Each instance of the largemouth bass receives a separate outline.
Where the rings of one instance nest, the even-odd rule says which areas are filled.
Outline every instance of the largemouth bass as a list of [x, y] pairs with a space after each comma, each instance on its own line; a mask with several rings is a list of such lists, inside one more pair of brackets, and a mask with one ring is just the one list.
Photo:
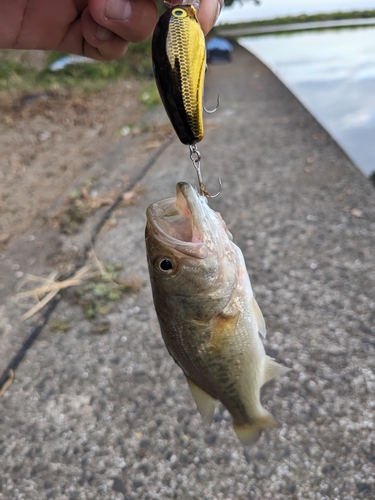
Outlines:
[[216, 400], [220, 400], [232, 415], [235, 432], [244, 445], [255, 444], [264, 428], [280, 427], [272, 415], [262, 407], [260, 400], [260, 389], [266, 382], [289, 371], [266, 354], [260, 336], [266, 337], [265, 321], [254, 296], [242, 252], [232, 241], [232, 237], [219, 213], [215, 212], [209, 207], [206, 197], [201, 195], [188, 183], [181, 182], [176, 185], [176, 197], [153, 203], [147, 208], [146, 247], [154, 302], [164, 341], [171, 356], [184, 372], [198, 409], [205, 422], [212, 423]]
[[192, 6], [180, 5], [167, 10], [160, 18], [155, 28], [152, 43], [152, 55], [154, 72], [157, 85], [163, 104], [171, 122], [181, 142], [187, 145], [192, 145], [202, 140], [204, 134], [203, 121], [203, 92], [206, 61], [206, 51], [204, 35], [198, 20], [196, 9]]

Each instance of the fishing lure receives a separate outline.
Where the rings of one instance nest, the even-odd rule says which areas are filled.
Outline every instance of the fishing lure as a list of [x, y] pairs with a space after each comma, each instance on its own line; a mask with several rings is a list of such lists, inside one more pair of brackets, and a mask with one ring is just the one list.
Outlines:
[[198, 20], [196, 9], [190, 5], [174, 7], [166, 11], [160, 18], [154, 32], [152, 44], [152, 53], [154, 72], [157, 85], [163, 104], [171, 122], [180, 140], [184, 144], [191, 146], [201, 141], [204, 135], [203, 118], [203, 97], [204, 79], [206, 64], [206, 51], [204, 35]]

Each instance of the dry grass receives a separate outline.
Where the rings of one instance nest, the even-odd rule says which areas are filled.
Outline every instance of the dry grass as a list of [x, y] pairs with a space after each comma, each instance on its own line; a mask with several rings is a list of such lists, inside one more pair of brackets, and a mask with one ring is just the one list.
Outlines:
[[17, 294], [17, 300], [33, 298], [37, 303], [21, 316], [21, 320], [24, 321], [30, 318], [38, 312], [53, 299], [54, 296], [64, 289], [81, 285], [94, 277], [100, 276], [101, 270], [99, 269], [93, 270], [93, 265], [87, 265], [78, 270], [72, 277], [58, 282], [58, 272], [53, 272], [46, 278], [36, 276], [28, 274], [22, 282], [21, 286], [28, 285], [31, 283], [39, 283], [39, 286], [34, 287], [31, 289]]

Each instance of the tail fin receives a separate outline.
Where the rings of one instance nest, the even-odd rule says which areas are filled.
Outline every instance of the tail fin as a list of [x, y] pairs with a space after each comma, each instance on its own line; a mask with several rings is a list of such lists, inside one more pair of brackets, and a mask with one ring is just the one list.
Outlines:
[[235, 425], [233, 426], [237, 436], [243, 445], [248, 446], [254, 445], [259, 439], [263, 430], [267, 428], [279, 428], [280, 424], [276, 420], [268, 411], [264, 410], [264, 415], [253, 422], [254, 423], [243, 425]]

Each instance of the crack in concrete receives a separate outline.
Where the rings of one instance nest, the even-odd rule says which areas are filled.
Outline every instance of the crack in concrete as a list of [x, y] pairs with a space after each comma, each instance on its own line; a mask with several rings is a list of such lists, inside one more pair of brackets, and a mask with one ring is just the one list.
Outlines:
[[[148, 160], [138, 174], [134, 176], [109, 208], [105, 212], [95, 227], [90, 238], [90, 242], [84, 246], [83, 251], [74, 268], [68, 275], [64, 276], [65, 280], [70, 277], [86, 262], [88, 254], [96, 240], [101, 230], [114, 211], [122, 201], [124, 192], [131, 190], [142, 180], [153, 166], [162, 153], [168, 148], [175, 138], [172, 134], [168, 139], [161, 144], [157, 150]], [[52, 299], [41, 317], [32, 328], [30, 333], [10, 362], [0, 377], [0, 393], [4, 386], [12, 377], [15, 371], [25, 356], [27, 351], [32, 345], [48, 322], [58, 303], [62, 300], [65, 293], [61, 292]]]

